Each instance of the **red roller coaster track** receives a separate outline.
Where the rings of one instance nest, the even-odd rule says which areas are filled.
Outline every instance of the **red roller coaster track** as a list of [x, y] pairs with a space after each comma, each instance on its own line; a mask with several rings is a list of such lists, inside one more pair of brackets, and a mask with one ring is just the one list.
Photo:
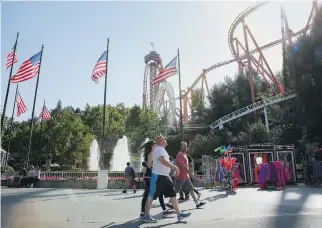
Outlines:
[[[191, 94], [201, 80], [201, 89], [204, 90], [204, 85], [208, 96], [209, 94], [209, 89], [206, 78], [206, 74], [222, 66], [235, 62], [237, 62], [239, 71], [242, 72], [245, 68], [249, 73], [253, 104], [255, 101], [255, 97], [254, 80], [253, 75], [256, 70], [270, 86], [275, 93], [283, 93], [284, 91], [283, 85], [280, 85], [276, 79], [266, 59], [263, 54], [263, 51], [282, 43], [284, 49], [286, 44], [291, 45], [292, 43], [292, 38], [301, 34], [305, 34], [311, 27], [314, 14], [318, 7], [317, 0], [313, 0], [310, 14], [307, 22], [304, 28], [294, 33], [289, 28], [287, 18], [282, 7], [281, 8], [281, 20], [282, 38], [261, 46], [259, 46], [245, 21], [245, 20], [250, 14], [269, 3], [268, 1], [258, 2], [248, 8], [238, 15], [230, 27], [228, 34], [228, 41], [231, 52], [234, 58], [233, 59], [217, 63], [204, 70], [197, 78], [194, 82], [186, 91], [182, 91], [183, 109], [183, 120], [186, 125], [189, 120], [189, 113], [188, 106], [191, 110], [191, 102], [190, 104]], [[242, 43], [234, 34], [235, 30], [239, 24], [242, 24], [244, 35], [244, 46]], [[252, 41], [256, 48], [249, 50], [250, 39]], [[257, 59], [255, 56], [256, 53], [260, 55]]]

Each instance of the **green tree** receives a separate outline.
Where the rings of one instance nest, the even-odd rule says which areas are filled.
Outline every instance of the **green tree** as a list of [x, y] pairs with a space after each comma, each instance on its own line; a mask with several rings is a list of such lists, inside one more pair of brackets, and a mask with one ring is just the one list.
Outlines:
[[291, 74], [291, 78], [294, 82], [297, 96], [296, 101], [297, 115], [297, 119], [300, 124], [306, 128], [307, 132], [306, 136], [307, 140], [321, 142], [322, 134], [321, 125], [322, 127], [322, 120], [320, 114], [322, 110], [322, 80], [321, 76], [322, 70], [322, 10], [321, 6], [315, 16], [312, 30], [310, 34], [300, 37], [294, 45], [288, 49], [288, 61], [289, 70]]
[[142, 109], [137, 106], [135, 106], [130, 109], [129, 113], [130, 113], [127, 119], [126, 124], [126, 134], [129, 138], [131, 143], [130, 148], [132, 153], [136, 153], [146, 138], [153, 139], [160, 134], [164, 135], [166, 134], [166, 130], [164, 126], [164, 122], [158, 118], [157, 114], [152, 111], [148, 109]]
[[76, 115], [72, 110], [67, 108], [68, 109], [63, 109], [59, 112], [55, 114], [52, 119], [48, 120], [44, 125], [44, 132], [48, 132], [44, 137], [44, 142], [43, 146], [46, 154], [52, 154], [55, 161], [59, 163], [71, 164], [75, 165], [79, 164], [83, 166], [87, 164], [87, 160], [89, 156], [89, 149], [94, 138], [90, 131], [88, 126], [84, 125], [80, 117]]

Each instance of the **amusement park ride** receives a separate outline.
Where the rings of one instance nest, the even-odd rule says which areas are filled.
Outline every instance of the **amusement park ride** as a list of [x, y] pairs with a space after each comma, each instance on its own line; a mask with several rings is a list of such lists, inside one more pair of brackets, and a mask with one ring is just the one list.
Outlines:
[[[260, 109], [264, 109], [264, 113], [266, 117], [266, 106], [296, 97], [296, 94], [292, 91], [285, 92], [284, 85], [279, 84], [264, 55], [263, 51], [277, 45], [282, 44], [283, 52], [283, 62], [285, 57], [284, 54], [287, 46], [292, 46], [292, 38], [305, 33], [311, 28], [314, 15], [318, 8], [317, 0], [313, 0], [310, 14], [304, 28], [294, 33], [289, 27], [286, 14], [281, 6], [281, 26], [282, 38], [274, 41], [262, 46], [259, 46], [249, 27], [246, 23], [246, 18], [252, 13], [269, 3], [268, 1], [257, 2], [239, 14], [230, 27], [228, 34], [228, 41], [231, 52], [234, 58], [226, 61], [217, 63], [202, 71], [192, 85], [185, 90], [181, 90], [182, 102], [183, 123], [187, 126], [190, 117], [189, 113], [191, 109], [191, 96], [201, 80], [201, 90], [207, 95], [209, 95], [209, 88], [206, 78], [206, 74], [220, 67], [234, 62], [238, 62], [238, 70], [240, 73], [248, 70], [253, 104], [236, 111], [225, 116], [211, 124], [209, 128], [213, 129], [222, 128], [223, 124]], [[151, 82], [163, 68], [162, 61], [159, 54], [154, 50], [144, 57], [146, 65], [144, 74], [143, 97], [143, 108], [149, 108], [155, 111], [161, 117], [166, 114], [169, 124], [174, 125], [180, 113], [180, 109], [176, 107], [176, 100], [173, 88], [170, 83], [165, 82], [151, 86]], [[255, 103], [254, 72], [257, 72], [270, 87], [277, 96]], [[234, 34], [235, 30], [240, 25], [242, 26], [244, 35], [243, 39], [236, 38]], [[249, 48], [250, 44], [256, 46], [251, 51]], [[148, 85], [150, 90], [148, 97]], [[268, 123], [266, 125], [268, 131]]]

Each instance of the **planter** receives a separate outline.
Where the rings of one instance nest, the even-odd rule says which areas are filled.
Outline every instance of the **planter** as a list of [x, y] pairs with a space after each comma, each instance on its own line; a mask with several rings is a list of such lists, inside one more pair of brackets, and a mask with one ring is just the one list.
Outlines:
[[73, 179], [69, 180], [41, 180], [39, 183], [38, 187], [41, 188], [60, 188], [79, 189], [95, 189], [97, 188], [97, 184], [96, 180], [76, 180]]
[[97, 189], [97, 180], [84, 180], [82, 181], [83, 183], [83, 189]]
[[121, 180], [109, 180], [108, 183], [107, 188], [110, 189], [123, 189], [125, 185], [125, 181]]
[[[110, 189], [124, 189], [125, 185], [125, 180], [110, 180], [109, 179], [107, 188]], [[144, 189], [145, 186], [144, 181], [140, 180], [141, 181], [137, 181], [136, 185], [137, 189]]]

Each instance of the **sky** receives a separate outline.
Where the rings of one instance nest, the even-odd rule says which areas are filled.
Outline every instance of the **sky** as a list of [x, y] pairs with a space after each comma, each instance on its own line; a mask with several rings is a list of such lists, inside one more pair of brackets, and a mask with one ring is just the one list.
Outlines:
[[[35, 115], [39, 116], [45, 98], [47, 109], [54, 109], [58, 100], [62, 99], [62, 105], [84, 108], [87, 102], [90, 106], [96, 106], [103, 103], [104, 82], [102, 78], [97, 85], [91, 79], [91, 73], [96, 62], [100, 56], [106, 49], [106, 39], [110, 38], [107, 90], [107, 103], [113, 105], [124, 103], [127, 107], [135, 104], [142, 105], [143, 79], [145, 65], [143, 57], [152, 50], [150, 43], [154, 43], [155, 50], [160, 54], [164, 65], [168, 64], [175, 56], [180, 48], [180, 59], [182, 83], [182, 89], [189, 87], [202, 71], [215, 63], [232, 59], [228, 43], [228, 29], [239, 13], [255, 2], [243, 1], [228, 2], [211, 1], [203, 2], [199, 1], [183, 2], [133, 2], [69, 2], [65, 1], [49, 2], [10, 2], [6, 1], [1, 3], [1, 105], [4, 101], [9, 74], [9, 70], [5, 70], [6, 57], [14, 45], [16, 33], [20, 33], [18, 44], [18, 54], [19, 62], [14, 65], [14, 74], [24, 61], [41, 50], [43, 44], [44, 49], [40, 75]], [[273, 2], [263, 7], [248, 17], [246, 21], [259, 45], [263, 45], [281, 37], [280, 7], [281, 3], [285, 9], [291, 29], [297, 31], [305, 26], [312, 5], [311, 1], [282, 2]], [[31, 118], [36, 78], [19, 84], [19, 92], [27, 107], [28, 111], [15, 119], [19, 121]], [[207, 76], [209, 86], [222, 81], [225, 76], [234, 76], [237, 70], [237, 64], [233, 63], [210, 72]], [[282, 65], [281, 45], [263, 52], [274, 72], [280, 70]], [[11, 115], [16, 85], [11, 84], [6, 114]], [[178, 77], [174, 76], [169, 81], [173, 87], [177, 97], [179, 93], [178, 84]], [[242, 40], [244, 36], [239, 26], [234, 35]]]

